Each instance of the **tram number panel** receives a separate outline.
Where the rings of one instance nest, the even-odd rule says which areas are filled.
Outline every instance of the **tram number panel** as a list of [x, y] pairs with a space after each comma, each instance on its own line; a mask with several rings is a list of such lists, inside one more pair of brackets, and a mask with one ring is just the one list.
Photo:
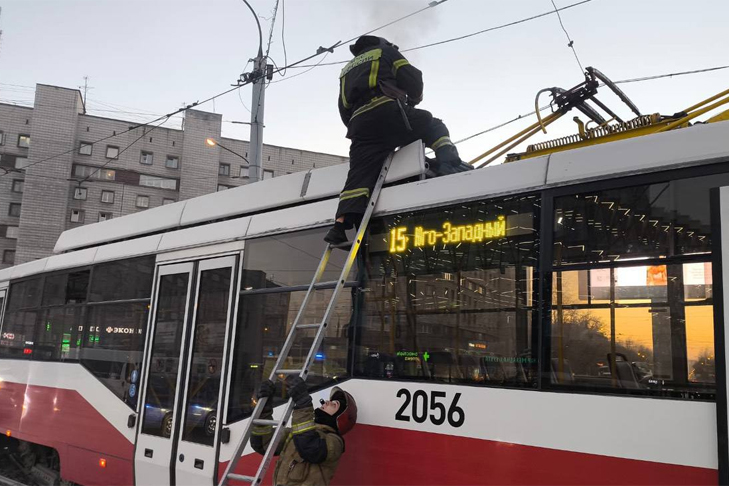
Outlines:
[[436, 391], [427, 392], [423, 390], [417, 390], [413, 392], [403, 387], [397, 393], [397, 398], [401, 398], [403, 402], [395, 415], [395, 420], [407, 422], [412, 420], [418, 423], [423, 423], [429, 420], [433, 424], [439, 426], [447, 423], [453, 427], [461, 427], [465, 421], [465, 412], [458, 404], [462, 393], [455, 393], [450, 400], [446, 392]]

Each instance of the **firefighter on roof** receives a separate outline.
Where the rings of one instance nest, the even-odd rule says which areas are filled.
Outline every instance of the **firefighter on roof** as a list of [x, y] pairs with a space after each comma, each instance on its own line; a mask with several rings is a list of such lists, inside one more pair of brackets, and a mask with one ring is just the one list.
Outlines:
[[359, 224], [385, 159], [396, 148], [420, 139], [435, 152], [436, 160], [431, 162], [431, 167], [439, 176], [471, 169], [471, 165], [463, 164], [444, 124], [427, 111], [414, 108], [423, 98], [422, 73], [400, 54], [397, 47], [383, 38], [372, 36], [362, 36], [349, 49], [355, 57], [341, 70], [338, 102], [340, 115], [347, 128], [347, 138], [351, 139], [349, 174], [341, 194], [334, 227], [327, 234], [324, 240], [331, 244], [344, 243], [347, 239], [345, 230]]
[[[332, 389], [329, 401], [324, 402], [320, 408], [314, 409], [306, 384], [301, 378], [297, 377], [287, 382], [288, 393], [294, 402], [294, 409], [291, 428], [286, 429], [274, 453], [280, 456], [275, 468], [273, 479], [276, 486], [294, 485], [311, 486], [328, 485], [335, 473], [339, 460], [345, 449], [342, 436], [354, 427], [357, 417], [357, 407], [353, 397], [336, 386]], [[273, 433], [273, 426], [253, 426], [251, 438], [251, 445], [256, 452], [264, 455]], [[259, 386], [258, 398], [268, 397], [260, 419], [272, 419], [275, 384], [268, 379]]]

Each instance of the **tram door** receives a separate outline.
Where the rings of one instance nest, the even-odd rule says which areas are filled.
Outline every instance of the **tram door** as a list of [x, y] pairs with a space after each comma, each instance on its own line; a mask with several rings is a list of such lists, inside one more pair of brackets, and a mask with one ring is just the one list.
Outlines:
[[193, 262], [159, 266], [152, 312], [151, 340], [146, 357], [146, 375], [141, 383], [144, 390], [138, 424], [137, 441], [135, 451], [135, 482], [137, 486], [196, 485], [215, 484], [217, 477], [218, 453], [224, 378], [223, 365], [232, 318], [237, 257], [231, 256]]

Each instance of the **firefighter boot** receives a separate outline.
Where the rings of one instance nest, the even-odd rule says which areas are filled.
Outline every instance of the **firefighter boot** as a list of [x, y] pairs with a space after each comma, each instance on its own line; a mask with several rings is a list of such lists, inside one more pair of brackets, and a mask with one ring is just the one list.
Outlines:
[[347, 227], [347, 223], [340, 222], [336, 222], [329, 230], [325, 236], [324, 241], [332, 245], [336, 245], [344, 243], [348, 241], [348, 238], [345, 231]]
[[438, 171], [438, 175], [444, 175], [467, 171], [474, 168], [469, 164], [464, 163], [461, 159], [455, 146], [451, 144], [440, 147], [435, 151], [436, 159], [440, 166]]

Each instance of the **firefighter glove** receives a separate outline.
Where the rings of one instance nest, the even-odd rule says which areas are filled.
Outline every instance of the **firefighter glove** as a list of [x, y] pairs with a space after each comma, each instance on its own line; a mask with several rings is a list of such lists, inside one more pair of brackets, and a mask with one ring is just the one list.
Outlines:
[[304, 380], [297, 376], [287, 380], [286, 384], [290, 396], [294, 402], [296, 410], [312, 406], [312, 399], [308, 392], [308, 389]]

